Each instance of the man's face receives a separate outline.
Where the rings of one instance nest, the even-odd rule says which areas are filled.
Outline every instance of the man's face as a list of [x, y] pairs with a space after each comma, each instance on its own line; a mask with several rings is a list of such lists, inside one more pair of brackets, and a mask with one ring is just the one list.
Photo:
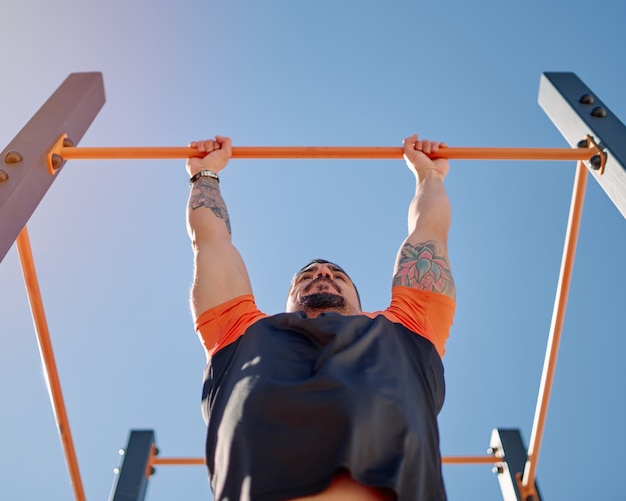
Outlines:
[[294, 276], [287, 300], [287, 312], [300, 311], [305, 311], [309, 317], [315, 317], [321, 313], [328, 312], [335, 312], [347, 315], [353, 315], [360, 312], [360, 301], [355, 287], [348, 275], [339, 266], [326, 262], [313, 262], [301, 270]]

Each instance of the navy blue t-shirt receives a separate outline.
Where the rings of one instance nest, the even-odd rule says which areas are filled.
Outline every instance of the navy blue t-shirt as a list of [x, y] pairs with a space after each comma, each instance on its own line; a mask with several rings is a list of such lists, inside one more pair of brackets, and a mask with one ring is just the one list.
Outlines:
[[442, 361], [431, 342], [381, 315], [371, 319], [363, 315], [351, 316], [327, 313], [311, 320], [299, 312], [275, 315], [255, 322], [238, 340], [215, 353], [206, 368], [203, 395], [203, 413], [208, 425], [206, 456], [210, 479], [216, 501], [276, 501], [315, 494], [327, 488], [337, 470], [347, 469], [358, 483], [394, 490], [400, 500], [446, 500], [442, 477], [437, 416], [443, 404], [445, 389]]

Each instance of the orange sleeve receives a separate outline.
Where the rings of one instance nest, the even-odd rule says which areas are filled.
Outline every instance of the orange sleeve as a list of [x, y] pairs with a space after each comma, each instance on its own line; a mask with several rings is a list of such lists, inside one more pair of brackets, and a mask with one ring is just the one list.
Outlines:
[[237, 340], [246, 330], [253, 323], [268, 316], [258, 309], [252, 295], [244, 295], [232, 299], [213, 308], [206, 310], [197, 318], [195, 327], [198, 334], [208, 356], [227, 345]]
[[392, 298], [390, 306], [384, 311], [375, 313], [381, 314], [390, 320], [401, 324], [407, 328], [432, 342], [440, 356], [443, 357], [445, 350], [445, 346], [453, 320], [456, 304], [454, 300], [442, 294], [401, 286], [394, 286], [392, 290]]

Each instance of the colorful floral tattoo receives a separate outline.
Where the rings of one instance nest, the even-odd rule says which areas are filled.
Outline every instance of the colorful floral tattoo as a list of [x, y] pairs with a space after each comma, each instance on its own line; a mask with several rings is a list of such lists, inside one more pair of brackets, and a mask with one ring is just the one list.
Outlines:
[[397, 270], [393, 279], [393, 286], [403, 286], [445, 294], [451, 297], [455, 296], [455, 287], [450, 268], [447, 258], [437, 255], [436, 249], [437, 245], [434, 241], [419, 242], [416, 246], [407, 243], [402, 247], [397, 265]]
[[192, 211], [202, 207], [210, 209], [216, 217], [224, 220], [230, 235], [231, 229], [228, 212], [224, 201], [220, 192], [218, 182], [214, 179], [206, 177], [202, 177], [194, 183], [192, 192], [190, 197], [189, 204]]

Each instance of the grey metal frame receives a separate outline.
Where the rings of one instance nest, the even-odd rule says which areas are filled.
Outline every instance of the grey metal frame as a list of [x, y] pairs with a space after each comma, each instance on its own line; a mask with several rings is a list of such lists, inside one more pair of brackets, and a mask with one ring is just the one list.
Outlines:
[[528, 454], [520, 433], [518, 429], [498, 429], [493, 429], [490, 444], [490, 450], [497, 457], [502, 458], [502, 462], [497, 466], [496, 471], [498, 478], [504, 501], [542, 501], [536, 481], [534, 486], [537, 496], [527, 497], [525, 499], [520, 491], [520, 483], [524, 470]]
[[122, 464], [116, 472], [116, 476], [109, 501], [143, 501], [145, 498], [149, 476], [153, 473], [149, 470], [151, 457], [155, 446], [155, 434], [153, 430], [132, 430], [129, 435], [127, 446], [123, 454]]
[[611, 111], [573, 72], [546, 72], [541, 75], [538, 100], [540, 105], [570, 145], [574, 147], [588, 135], [593, 137], [596, 143], [605, 150], [607, 157], [605, 168], [602, 172], [593, 168], [588, 169], [624, 217], [626, 217], [626, 127]]
[[63, 133], [67, 133], [69, 139], [77, 144], [104, 104], [105, 98], [102, 74], [97, 72], [89, 73], [72, 73], [66, 79], [0, 154], [0, 262], [3, 259], [49, 188], [58, 175], [62, 167], [53, 174], [49, 172], [47, 162], [47, 153]]

